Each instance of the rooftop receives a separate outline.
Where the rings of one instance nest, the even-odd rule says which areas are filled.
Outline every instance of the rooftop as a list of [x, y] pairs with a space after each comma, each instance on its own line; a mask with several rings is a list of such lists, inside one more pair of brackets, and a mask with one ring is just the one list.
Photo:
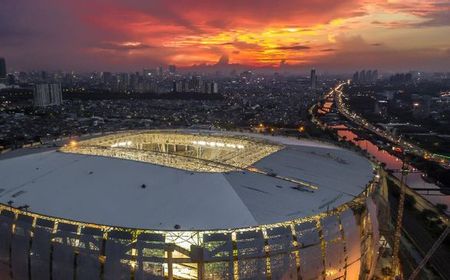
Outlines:
[[[0, 157], [0, 203], [12, 202], [14, 207], [29, 205], [29, 211], [51, 216], [92, 223], [138, 228], [172, 230], [176, 227], [184, 230], [223, 229], [256, 226], [311, 216], [346, 203], [362, 192], [373, 177], [373, 170], [369, 161], [354, 152], [318, 142], [254, 134], [219, 132], [201, 132], [202, 137], [213, 137], [215, 142], [242, 141], [255, 145], [267, 145], [276, 149], [254, 161], [250, 154], [246, 163], [227, 171], [201, 172], [159, 163], [114, 157], [61, 152], [55, 149], [38, 151], [34, 153], [12, 157]], [[175, 133], [186, 137], [200, 137], [198, 131], [183, 130]], [[207, 158], [220, 164], [220, 156]], [[240, 153], [231, 153], [236, 160], [241, 158]]]

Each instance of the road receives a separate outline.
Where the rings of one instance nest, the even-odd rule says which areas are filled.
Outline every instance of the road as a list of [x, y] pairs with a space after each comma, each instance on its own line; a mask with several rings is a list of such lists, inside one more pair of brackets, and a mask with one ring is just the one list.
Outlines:
[[334, 88], [335, 99], [338, 111], [344, 116], [351, 121], [379, 136], [392, 143], [394, 143], [399, 146], [405, 151], [407, 151], [413, 154], [436, 162], [445, 167], [450, 167], [450, 162], [445, 158], [439, 155], [430, 152], [425, 150], [420, 147], [405, 140], [400, 137], [396, 137], [389, 132], [381, 129], [370, 123], [365, 119], [354, 112], [351, 111], [348, 104], [344, 103], [347, 98], [343, 90], [345, 83], [341, 83]]
[[[428, 229], [419, 215], [420, 211], [426, 208], [435, 212], [436, 211], [433, 206], [417, 194], [407, 189], [407, 193], [416, 197], [417, 202], [415, 206], [419, 210], [410, 209], [406, 207], [405, 208], [403, 223], [403, 233], [423, 257], [432, 246], [436, 238], [435, 236], [431, 235]], [[429, 263], [438, 273], [442, 279], [450, 279], [450, 267], [447, 262], [450, 258], [450, 252], [447, 247], [442, 247], [434, 254]], [[337, 101], [338, 97], [342, 98], [342, 88], [344, 84], [340, 84], [325, 95], [327, 102]], [[310, 107], [310, 113], [312, 117], [312, 121], [323, 129], [327, 129], [327, 124], [322, 122], [314, 113], [317, 106]], [[362, 120], [356, 121], [354, 116], [349, 113], [348, 109], [341, 109], [346, 113], [341, 112], [345, 117], [345, 113], [348, 114], [346, 117], [357, 124], [363, 124], [361, 126], [369, 130], [370, 124], [365, 124]], [[390, 195], [389, 200], [390, 203], [392, 216], [396, 217], [395, 213], [397, 212], [398, 202], [394, 196]], [[415, 268], [416, 264], [414, 266], [411, 262], [409, 271]], [[398, 184], [398, 179], [391, 176], [392, 180]], [[442, 219], [448, 224], [447, 216]], [[403, 258], [406, 252], [403, 252]], [[341, 100], [341, 108], [343, 102]]]

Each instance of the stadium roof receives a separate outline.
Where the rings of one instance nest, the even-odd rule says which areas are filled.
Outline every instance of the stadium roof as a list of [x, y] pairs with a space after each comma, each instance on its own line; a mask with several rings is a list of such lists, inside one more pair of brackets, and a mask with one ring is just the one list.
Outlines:
[[[100, 156], [66, 153], [55, 150], [41, 150], [31, 154], [0, 158], [0, 203], [13, 202], [13, 207], [29, 206], [29, 211], [46, 215], [85, 222], [126, 227], [167, 230], [179, 229], [186, 230], [224, 229], [254, 226], [279, 222], [310, 216], [332, 209], [349, 201], [362, 192], [373, 177], [373, 171], [370, 162], [356, 153], [323, 143], [287, 138], [246, 134], [247, 137], [263, 138], [284, 147], [253, 163], [250, 169], [236, 170], [224, 172], [197, 172], [144, 162]], [[305, 187], [297, 181], [309, 183], [317, 189]]]

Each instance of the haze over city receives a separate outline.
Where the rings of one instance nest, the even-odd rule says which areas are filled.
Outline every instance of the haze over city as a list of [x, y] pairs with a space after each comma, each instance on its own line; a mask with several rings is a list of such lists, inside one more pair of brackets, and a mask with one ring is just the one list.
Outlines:
[[450, 60], [450, 23], [450, 3], [444, 0], [412, 1], [368, 1], [354, 0], [332, 1], [319, 0], [303, 1], [270, 1], [266, 0], [236, 1], [208, 1], [202, 0], [164, 1], [117, 0], [69, 1], [48, 0], [36, 1], [14, 0], [2, 0], [0, 12], [0, 54], [7, 59], [10, 70], [25, 71], [43, 69], [50, 70], [103, 71], [129, 71], [161, 65], [176, 64], [179, 68], [196, 66], [198, 70], [207, 65], [214, 65], [219, 68], [229, 64], [249, 66], [257, 68], [282, 68], [286, 70], [300, 70], [314, 67], [336, 72], [344, 72], [366, 67], [378, 68], [383, 71], [406, 71], [411, 70], [434, 71], [447, 71]]

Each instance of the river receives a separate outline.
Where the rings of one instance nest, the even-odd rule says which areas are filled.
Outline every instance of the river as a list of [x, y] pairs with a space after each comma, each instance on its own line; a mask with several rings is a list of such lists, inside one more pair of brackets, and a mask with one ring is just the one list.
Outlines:
[[[402, 160], [384, 150], [380, 149], [374, 144], [367, 140], [359, 140], [358, 136], [342, 123], [341, 125], [332, 126], [332, 128], [337, 129], [337, 133], [340, 139], [345, 138], [369, 153], [373, 156], [380, 162], [385, 164], [387, 169], [400, 170], [403, 164]], [[422, 173], [411, 167], [409, 169], [414, 171], [406, 176], [406, 184], [412, 188], [440, 189], [437, 185], [424, 181], [422, 177]], [[445, 204], [450, 210], [450, 196], [435, 191], [431, 192], [435, 195], [428, 195], [421, 191], [420, 194], [429, 201], [434, 204]], [[394, 175], [400, 179], [400, 173], [395, 171]]]

